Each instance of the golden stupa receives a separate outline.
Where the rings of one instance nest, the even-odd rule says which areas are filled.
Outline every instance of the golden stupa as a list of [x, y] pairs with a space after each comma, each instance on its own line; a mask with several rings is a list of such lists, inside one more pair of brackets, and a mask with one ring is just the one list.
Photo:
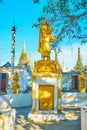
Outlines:
[[19, 59], [18, 65], [22, 65], [26, 63], [29, 63], [29, 61], [28, 57], [26, 53], [25, 44], [25, 42], [23, 42], [23, 47], [21, 55]]
[[76, 64], [75, 68], [74, 66], [74, 71], [77, 72], [81, 72], [83, 69], [82, 59], [80, 53], [80, 48], [78, 48], [78, 58]]
[[19, 60], [18, 65], [21, 66], [23, 66], [25, 63], [29, 63], [28, 64], [30, 67], [33, 72], [33, 69], [32, 58], [32, 54], [30, 52], [29, 59], [26, 52], [25, 42], [23, 42], [23, 47]]

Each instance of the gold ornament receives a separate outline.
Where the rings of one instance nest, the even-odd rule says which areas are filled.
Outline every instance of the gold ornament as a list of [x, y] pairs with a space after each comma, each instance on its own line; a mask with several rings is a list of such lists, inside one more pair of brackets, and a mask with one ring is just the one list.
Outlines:
[[14, 94], [18, 94], [19, 90], [20, 87], [18, 83], [19, 81], [19, 79], [18, 72], [14, 72], [14, 74], [12, 80], [13, 81], [12, 86], [13, 92]]
[[57, 110], [58, 114], [61, 114], [62, 110], [62, 106], [59, 106]]
[[35, 61], [34, 68], [35, 68], [34, 72], [41, 73], [47, 72], [47, 73], [51, 72], [52, 73], [57, 73], [58, 72], [57, 63], [55, 61], [51, 60], [40, 60], [36, 62]]
[[39, 106], [40, 108], [38, 109], [43, 110], [53, 110], [54, 108], [54, 86], [52, 85], [39, 85]]
[[32, 98], [35, 99], [36, 97], [36, 89], [34, 87], [32, 90]]
[[36, 112], [36, 108], [32, 108], [32, 114], [35, 114]]
[[60, 79], [61, 81], [62, 76], [59, 72], [57, 76], [59, 81]]
[[61, 99], [62, 95], [61, 97], [62, 93], [61, 95], [61, 89], [58, 89], [58, 98]]
[[5, 117], [0, 115], [0, 120], [2, 120], [2, 128], [0, 129], [5, 130]]

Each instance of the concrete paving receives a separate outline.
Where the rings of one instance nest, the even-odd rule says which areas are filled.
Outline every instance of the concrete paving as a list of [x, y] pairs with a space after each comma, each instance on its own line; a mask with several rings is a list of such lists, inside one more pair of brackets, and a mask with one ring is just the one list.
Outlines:
[[28, 114], [31, 110], [31, 107], [27, 107], [25, 108], [17, 108], [16, 111], [16, 119], [15, 130], [81, 130], [81, 119], [80, 108], [71, 107], [63, 108], [63, 110], [66, 114], [66, 120], [57, 122], [36, 122], [28, 121]]

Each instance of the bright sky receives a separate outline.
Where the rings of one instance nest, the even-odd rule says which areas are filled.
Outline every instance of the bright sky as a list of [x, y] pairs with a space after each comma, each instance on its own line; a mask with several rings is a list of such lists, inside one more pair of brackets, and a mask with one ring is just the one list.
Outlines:
[[[13, 25], [13, 21], [15, 18], [15, 24], [17, 28], [16, 36], [16, 40], [15, 51], [16, 52], [15, 57], [15, 64], [17, 64], [22, 50], [23, 42], [25, 39], [26, 43], [26, 50], [28, 57], [31, 51], [33, 59], [33, 61], [40, 60], [40, 55], [37, 51], [38, 47], [39, 31], [38, 29], [34, 28], [32, 28], [33, 23], [37, 22], [37, 19], [45, 2], [45, 0], [40, 0], [40, 4], [35, 4], [34, 5], [33, 0], [2, 0], [5, 2], [2, 4], [0, 4], [0, 45], [2, 45], [2, 51], [0, 55], [1, 63], [2, 65], [8, 61], [11, 62], [11, 49], [12, 37], [12, 33], [11, 29]], [[59, 61], [61, 65], [64, 59], [66, 67], [67, 67], [72, 70], [75, 65], [76, 64], [78, 47], [81, 47], [81, 53], [83, 61], [83, 65], [85, 65], [87, 62], [87, 57], [86, 59], [87, 51], [87, 43], [85, 47], [75, 43], [71, 46], [62, 46], [62, 53], [59, 54]], [[54, 58], [53, 55], [52, 58]]]

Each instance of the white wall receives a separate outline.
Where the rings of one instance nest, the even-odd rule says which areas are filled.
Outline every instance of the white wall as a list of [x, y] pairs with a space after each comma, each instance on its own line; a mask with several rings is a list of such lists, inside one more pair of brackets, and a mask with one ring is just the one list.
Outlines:
[[31, 92], [27, 93], [25, 93], [15, 94], [11, 95], [13, 96], [12, 99], [13, 97], [13, 102], [11, 103], [11, 107], [25, 107], [26, 105], [26, 107], [31, 105], [32, 103], [32, 99]]
[[27, 93], [22, 93], [16, 94], [4, 95], [0, 96], [0, 98], [1, 98], [5, 101], [10, 105], [12, 106], [10, 107], [26, 107], [31, 105], [32, 103], [32, 99], [31, 92]]
[[79, 107], [83, 106], [87, 104], [87, 93], [83, 93], [77, 92], [74, 93], [73, 91], [73, 93], [69, 92], [65, 92], [63, 93], [62, 94], [62, 105], [65, 106], [75, 106]]
[[[11, 106], [12, 107], [25, 107], [33, 105], [32, 104], [32, 93], [30, 92], [28, 93], [22, 93], [16, 94], [4, 95], [0, 96], [0, 98], [1, 98], [5, 101], [9, 103]], [[62, 105], [65, 106], [75, 106], [79, 107], [83, 106], [87, 104], [87, 93], [73, 93], [66, 92], [62, 93]]]

